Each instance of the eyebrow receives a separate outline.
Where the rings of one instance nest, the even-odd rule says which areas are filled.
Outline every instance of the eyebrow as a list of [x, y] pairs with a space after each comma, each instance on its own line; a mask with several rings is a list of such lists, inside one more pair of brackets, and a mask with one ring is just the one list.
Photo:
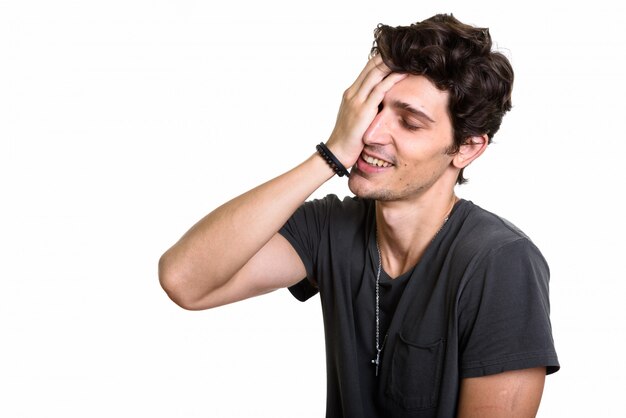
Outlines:
[[408, 112], [417, 117], [425, 119], [432, 123], [436, 123], [433, 119], [421, 110], [416, 109], [409, 104], [398, 100], [394, 100], [391, 104], [393, 108], [401, 109]]

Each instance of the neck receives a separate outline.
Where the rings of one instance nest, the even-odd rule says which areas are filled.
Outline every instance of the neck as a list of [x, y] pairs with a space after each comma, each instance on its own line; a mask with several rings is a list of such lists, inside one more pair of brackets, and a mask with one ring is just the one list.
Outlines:
[[398, 201], [390, 202], [376, 201], [377, 238], [382, 258], [382, 266], [390, 277], [396, 277], [407, 271], [419, 262], [425, 250], [444, 224], [458, 199], [451, 190], [449, 193], [436, 196], [422, 202], [418, 201]]

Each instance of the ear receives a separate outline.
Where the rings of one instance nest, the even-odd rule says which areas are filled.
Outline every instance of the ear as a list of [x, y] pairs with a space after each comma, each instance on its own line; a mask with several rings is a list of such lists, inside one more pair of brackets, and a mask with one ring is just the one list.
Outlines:
[[460, 146], [459, 150], [455, 155], [452, 162], [455, 167], [460, 169], [464, 168], [481, 155], [486, 150], [488, 143], [488, 137], [486, 133], [480, 136], [474, 136], [466, 138], [465, 142]]

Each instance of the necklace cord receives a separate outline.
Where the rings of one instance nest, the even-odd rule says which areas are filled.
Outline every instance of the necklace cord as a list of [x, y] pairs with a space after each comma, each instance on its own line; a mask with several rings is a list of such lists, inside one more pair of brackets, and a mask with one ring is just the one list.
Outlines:
[[[378, 262], [375, 286], [375, 340], [376, 358], [371, 361], [375, 366], [375, 372], [377, 377], [380, 363], [380, 356], [388, 335], [385, 335], [385, 339], [382, 346], [380, 344], [380, 276], [382, 268], [382, 259], [381, 252], [378, 240], [378, 232], [376, 231], [375, 240], [378, 258]], [[430, 242], [432, 243], [446, 224], [457, 200], [454, 195], [452, 205], [444, 219], [442, 225], [435, 234]]]

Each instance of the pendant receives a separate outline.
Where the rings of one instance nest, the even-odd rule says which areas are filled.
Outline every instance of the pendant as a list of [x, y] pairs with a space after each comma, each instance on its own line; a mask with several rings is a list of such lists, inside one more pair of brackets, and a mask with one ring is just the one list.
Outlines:
[[371, 363], [375, 365], [375, 372], [376, 378], [378, 375], [379, 366], [381, 362], [381, 361], [380, 357], [381, 353], [384, 348], [388, 335], [387, 333], [384, 337], [382, 345], [380, 347], [376, 347], [376, 358], [371, 361]]
[[380, 361], [380, 354], [382, 350], [382, 347], [381, 349], [377, 349], [377, 351], [376, 358], [371, 361], [375, 366], [375, 375], [378, 376], [378, 373]]

